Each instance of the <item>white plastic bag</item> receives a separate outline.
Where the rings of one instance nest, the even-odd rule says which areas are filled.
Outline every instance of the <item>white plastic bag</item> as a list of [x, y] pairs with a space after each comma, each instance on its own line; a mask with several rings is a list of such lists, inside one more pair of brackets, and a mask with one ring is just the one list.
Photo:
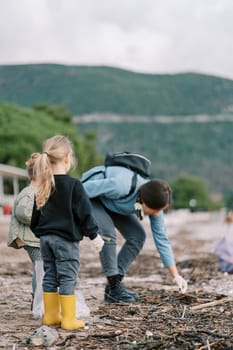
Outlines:
[[43, 261], [41, 260], [37, 260], [35, 261], [36, 281], [36, 289], [33, 301], [33, 305], [32, 309], [33, 317], [36, 319], [42, 319], [43, 314], [44, 312], [43, 297], [42, 282], [44, 274], [43, 263]]
[[218, 240], [215, 245], [214, 252], [215, 256], [218, 258], [219, 262], [219, 267], [220, 271], [224, 272], [233, 273], [233, 237], [231, 237], [233, 225], [231, 224], [227, 224], [227, 229], [224, 235], [219, 239]]
[[86, 303], [83, 295], [81, 291], [79, 290], [77, 291], [75, 291], [76, 297], [76, 317], [80, 319], [81, 318], [86, 318], [90, 317], [90, 310]]

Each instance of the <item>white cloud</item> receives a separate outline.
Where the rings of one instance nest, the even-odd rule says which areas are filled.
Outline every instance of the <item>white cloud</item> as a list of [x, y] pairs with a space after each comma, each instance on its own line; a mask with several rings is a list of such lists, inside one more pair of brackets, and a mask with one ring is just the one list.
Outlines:
[[232, 54], [233, 50], [233, 16], [233, 0], [125, 0], [17, 0], [0, 0], [0, 64], [51, 62], [67, 64], [111, 65], [144, 72], [161, 73], [188, 71], [196, 71], [233, 78]]

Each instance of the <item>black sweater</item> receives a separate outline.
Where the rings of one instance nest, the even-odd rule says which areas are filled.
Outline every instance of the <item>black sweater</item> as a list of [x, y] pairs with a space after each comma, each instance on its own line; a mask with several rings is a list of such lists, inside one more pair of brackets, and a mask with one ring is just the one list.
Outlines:
[[53, 234], [61, 236], [70, 241], [79, 241], [83, 239], [83, 236], [87, 236], [91, 239], [94, 239], [98, 235], [99, 229], [92, 215], [90, 201], [80, 181], [68, 175], [54, 175], [55, 181], [55, 190], [51, 195], [45, 205], [39, 210], [36, 209], [36, 204], [34, 204], [30, 228], [38, 238], [43, 235]]

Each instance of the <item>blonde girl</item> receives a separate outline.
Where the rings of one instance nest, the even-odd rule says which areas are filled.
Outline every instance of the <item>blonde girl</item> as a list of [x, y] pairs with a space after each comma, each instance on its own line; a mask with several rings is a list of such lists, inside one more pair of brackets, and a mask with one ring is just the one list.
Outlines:
[[40, 242], [42, 257], [44, 263], [43, 294], [45, 312], [43, 320], [43, 324], [50, 326], [55, 325], [60, 325], [64, 329], [70, 330], [84, 327], [84, 321], [76, 319], [76, 299], [75, 292], [80, 264], [79, 259], [79, 243], [83, 238], [83, 236], [88, 236], [94, 243], [97, 251], [100, 252], [104, 243], [99, 233], [99, 229], [91, 213], [91, 208], [89, 200], [80, 181], [72, 177], [67, 174], [71, 167], [74, 163], [73, 150], [71, 143], [67, 137], [61, 135], [57, 135], [46, 140], [43, 145], [43, 151], [37, 159], [35, 163], [35, 171], [37, 175], [38, 189], [32, 215], [31, 228], [35, 235], [40, 238]]

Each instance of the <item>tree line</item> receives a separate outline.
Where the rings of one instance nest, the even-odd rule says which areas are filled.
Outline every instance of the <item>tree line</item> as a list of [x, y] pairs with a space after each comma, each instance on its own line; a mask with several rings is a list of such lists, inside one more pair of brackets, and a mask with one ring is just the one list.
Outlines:
[[[29, 157], [32, 152], [41, 151], [43, 140], [56, 134], [64, 134], [70, 138], [74, 146], [75, 155], [78, 157], [78, 166], [72, 171], [72, 175], [79, 177], [84, 171], [93, 166], [102, 164], [104, 155], [100, 155], [97, 150], [97, 134], [94, 132], [86, 132], [85, 135], [81, 135], [72, 121], [72, 116], [69, 110], [65, 107], [57, 105], [37, 104], [31, 108], [27, 108], [12, 104], [0, 104], [0, 163], [25, 168], [25, 162]], [[189, 176], [178, 176], [171, 184], [173, 191], [173, 208], [189, 208], [193, 210], [210, 210], [219, 208], [225, 205], [224, 201], [218, 202], [213, 201], [208, 191], [207, 187], [201, 178]]]

